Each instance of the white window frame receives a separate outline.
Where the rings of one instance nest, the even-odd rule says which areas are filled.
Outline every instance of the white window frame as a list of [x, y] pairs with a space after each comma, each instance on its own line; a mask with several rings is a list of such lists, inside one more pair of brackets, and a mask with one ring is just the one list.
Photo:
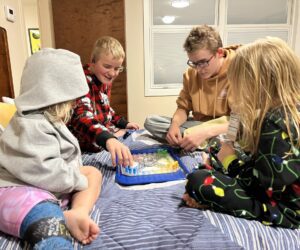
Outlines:
[[294, 48], [293, 39], [293, 34], [295, 23], [296, 11], [297, 13], [296, 4], [297, 0], [287, 0], [288, 2], [287, 19], [287, 24], [253, 24], [255, 25], [247, 24], [240, 25], [232, 24], [227, 24], [227, 15], [224, 14], [227, 13], [228, 4], [227, 0], [226, 1], [220, 0], [220, 9], [224, 9], [225, 11], [219, 13], [221, 18], [219, 19], [220, 21], [218, 25], [223, 43], [227, 44], [228, 37], [228, 33], [230, 32], [253, 31], [262, 31], [266, 30], [279, 31], [287, 31], [288, 33], [288, 37], [287, 42], [290, 46]]
[[[152, 16], [153, 18], [152, 0], [143, 0], [144, 8], [144, 60], [145, 78], [145, 96], [177, 96], [182, 88], [182, 82], [178, 83], [162, 84], [154, 84], [153, 59], [153, 33], [174, 33], [189, 32], [194, 25], [152, 25], [153, 23]], [[295, 39], [294, 34], [296, 27], [296, 14], [298, 13], [297, 0], [288, 0], [288, 12], [287, 14], [288, 20], [287, 24], [272, 24], [264, 25], [266, 24], [244, 25], [235, 25], [227, 24], [227, 10], [228, 0], [217, 0], [215, 8], [215, 24], [210, 26], [217, 28], [219, 32], [224, 45], [227, 45], [228, 35], [229, 32], [254, 31], [272, 30], [273, 31], [288, 31], [288, 37], [287, 42], [293, 49]]]

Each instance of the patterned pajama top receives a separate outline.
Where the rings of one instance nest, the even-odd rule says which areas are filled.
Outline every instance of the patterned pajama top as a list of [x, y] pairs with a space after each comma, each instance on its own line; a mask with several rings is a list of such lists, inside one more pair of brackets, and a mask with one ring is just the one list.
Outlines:
[[222, 171], [218, 171], [210, 167], [196, 171], [189, 175], [186, 190], [190, 196], [194, 198], [198, 203], [207, 205], [213, 210], [230, 214], [236, 216], [249, 219], [256, 219], [267, 225], [277, 226], [291, 228], [300, 228], [300, 154], [299, 147], [295, 146], [297, 141], [297, 137], [296, 128], [291, 125], [290, 128], [293, 136], [294, 145], [291, 144], [286, 124], [281, 111], [278, 109], [267, 114], [262, 125], [260, 139], [257, 153], [248, 163], [243, 163], [238, 159], [233, 160], [229, 165], [226, 174]]
[[83, 66], [89, 88], [89, 93], [76, 101], [76, 106], [71, 120], [68, 125], [68, 127], [78, 140], [82, 151], [87, 152], [98, 152], [106, 148], [106, 140], [116, 137], [113, 134], [116, 128], [126, 128], [127, 122], [125, 118], [117, 115], [111, 106], [109, 100], [111, 93], [112, 82], [107, 84], [100, 82], [96, 76], [89, 70], [89, 65]]

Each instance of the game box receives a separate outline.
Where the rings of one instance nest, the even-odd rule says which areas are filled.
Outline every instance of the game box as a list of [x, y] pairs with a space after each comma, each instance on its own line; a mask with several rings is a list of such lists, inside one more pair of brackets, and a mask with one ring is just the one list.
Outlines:
[[122, 185], [133, 185], [142, 184], [155, 183], [185, 179], [186, 175], [189, 173], [188, 169], [179, 158], [177, 150], [171, 147], [154, 147], [156, 148], [151, 148], [136, 150], [131, 150], [134, 160], [134, 166], [126, 166], [126, 167], [118, 165], [116, 172], [116, 182]]

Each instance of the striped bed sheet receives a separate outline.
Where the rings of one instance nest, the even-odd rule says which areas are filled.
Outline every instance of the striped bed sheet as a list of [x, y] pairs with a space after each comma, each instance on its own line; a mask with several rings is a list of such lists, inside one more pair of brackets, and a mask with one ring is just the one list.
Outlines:
[[[224, 214], [194, 209], [182, 206], [181, 199], [184, 189], [185, 181], [177, 181], [159, 184], [152, 184], [140, 186], [122, 187], [115, 183], [115, 169], [111, 167], [109, 154], [105, 151], [100, 153], [83, 155], [84, 165], [91, 165], [100, 169], [104, 178], [100, 197], [97, 201], [90, 216], [100, 225], [101, 232], [97, 239], [89, 245], [84, 246], [74, 240], [74, 249], [140, 249], [144, 250], [157, 249], [201, 249], [208, 250], [225, 249], [232, 250], [241, 249], [300, 250], [300, 230], [294, 230], [268, 227], [256, 221], [251, 221]], [[159, 143], [150, 138], [146, 132], [142, 130], [134, 133], [123, 142], [133, 149], [138, 149], [155, 146]], [[19, 240], [0, 233], [0, 249], [24, 249]], [[196, 155], [181, 155], [181, 160], [191, 168], [198, 163], [200, 158]]]

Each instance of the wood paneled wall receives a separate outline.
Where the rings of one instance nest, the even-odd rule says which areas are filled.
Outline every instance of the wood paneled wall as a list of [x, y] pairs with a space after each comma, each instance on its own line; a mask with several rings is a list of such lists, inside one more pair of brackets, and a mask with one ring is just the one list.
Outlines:
[[[74, 52], [80, 55], [83, 64], [90, 62], [90, 55], [94, 43], [100, 36], [107, 35], [112, 36], [119, 40], [125, 51], [125, 19], [124, 0], [52, 0], [53, 18], [55, 40], [56, 48], [63, 48]], [[111, 105], [118, 114], [127, 117], [127, 94], [126, 71], [120, 74], [113, 84], [111, 99]]]
[[0, 27], [0, 102], [3, 95], [9, 97], [14, 98], [14, 93], [12, 77], [10, 59], [9, 55], [9, 51], [6, 31], [4, 28]]

